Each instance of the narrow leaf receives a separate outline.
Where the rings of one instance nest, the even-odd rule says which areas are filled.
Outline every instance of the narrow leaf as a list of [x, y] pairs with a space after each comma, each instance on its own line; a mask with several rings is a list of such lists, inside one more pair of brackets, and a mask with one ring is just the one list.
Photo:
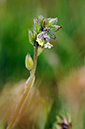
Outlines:
[[61, 28], [63, 27], [61, 26], [55, 25], [51, 25], [53, 26], [50, 26], [50, 31], [54, 31], [53, 32], [57, 31]]
[[38, 22], [38, 20], [36, 19], [34, 19], [34, 31], [35, 29], [36, 33], [39, 33], [40, 32], [40, 28]]
[[36, 31], [34, 29], [33, 31], [33, 35], [34, 41], [36, 41], [37, 35]]
[[41, 14], [38, 18], [39, 26], [42, 27], [42, 25], [44, 18]]
[[49, 38], [56, 39], [56, 36], [50, 31], [46, 33], [51, 37]]
[[29, 33], [29, 40], [32, 45], [34, 45], [35, 41], [34, 43], [34, 39], [33, 32], [31, 31], [27, 32]]
[[50, 18], [49, 21], [49, 26], [56, 24], [57, 24], [58, 19], [56, 18]]

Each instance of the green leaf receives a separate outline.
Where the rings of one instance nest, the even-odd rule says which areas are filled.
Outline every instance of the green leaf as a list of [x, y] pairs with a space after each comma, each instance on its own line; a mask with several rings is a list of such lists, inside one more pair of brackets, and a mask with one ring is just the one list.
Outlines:
[[55, 39], [56, 39], [56, 36], [50, 31], [46, 33], [48, 34], [47, 35], [51, 36], [50, 37], [50, 38]]
[[33, 35], [34, 41], [36, 41], [37, 35], [36, 31], [34, 29], [33, 31]]
[[36, 32], [37, 33], [41, 32], [40, 31], [40, 27], [38, 23], [38, 20], [36, 19], [34, 19], [34, 29]]
[[58, 30], [57, 29], [53, 27], [50, 27], [50, 31], [54, 32]]
[[38, 18], [39, 26], [42, 27], [42, 25], [44, 18], [41, 14]]
[[34, 45], [35, 41], [34, 40], [33, 32], [31, 31], [29, 31], [29, 40], [32, 45]]
[[38, 56], [41, 54], [44, 49], [45, 48], [43, 48], [39, 46], [38, 49]]
[[33, 61], [30, 55], [27, 55], [25, 59], [25, 65], [28, 70], [31, 70], [33, 66]]
[[49, 25], [47, 26], [50, 26], [56, 24], [57, 24], [58, 19], [56, 18], [50, 18], [48, 19], [49, 21]]
[[63, 27], [61, 26], [55, 25], [51, 25], [50, 27], [50, 31], [54, 31], [53, 32], [57, 31], [61, 28]]

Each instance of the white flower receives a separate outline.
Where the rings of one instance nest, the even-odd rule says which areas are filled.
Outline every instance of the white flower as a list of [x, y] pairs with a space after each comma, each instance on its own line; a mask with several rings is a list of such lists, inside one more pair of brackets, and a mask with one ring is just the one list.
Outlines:
[[54, 46], [48, 42], [45, 44], [44, 43], [44, 48], [49, 48], [49, 49]]
[[44, 41], [41, 39], [37, 38], [37, 40], [36, 40], [41, 47], [45, 46], [44, 45]]

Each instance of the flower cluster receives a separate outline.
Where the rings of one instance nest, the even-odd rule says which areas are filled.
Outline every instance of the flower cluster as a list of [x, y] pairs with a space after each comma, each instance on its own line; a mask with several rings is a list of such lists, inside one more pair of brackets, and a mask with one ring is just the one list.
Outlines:
[[53, 124], [53, 128], [51, 129], [71, 129], [72, 127], [71, 119], [70, 118], [68, 114], [67, 118], [64, 116], [58, 116], [56, 117], [57, 121]]
[[54, 35], [54, 32], [60, 29], [61, 27], [62, 29], [62, 26], [58, 26], [57, 23], [58, 19], [57, 21], [57, 18], [44, 18], [44, 17], [40, 15], [37, 19], [34, 19], [33, 30], [31, 31], [29, 31], [29, 39], [32, 45], [36, 45], [37, 44], [41, 50], [44, 48], [50, 48], [54, 46], [50, 43], [50, 40], [51, 38], [54, 39], [57, 37]]

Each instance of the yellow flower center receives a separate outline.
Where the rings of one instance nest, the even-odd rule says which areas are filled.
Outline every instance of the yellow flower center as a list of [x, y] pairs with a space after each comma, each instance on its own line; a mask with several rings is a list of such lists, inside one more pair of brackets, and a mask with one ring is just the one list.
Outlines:
[[50, 44], [48, 43], [45, 45], [50, 46]]

